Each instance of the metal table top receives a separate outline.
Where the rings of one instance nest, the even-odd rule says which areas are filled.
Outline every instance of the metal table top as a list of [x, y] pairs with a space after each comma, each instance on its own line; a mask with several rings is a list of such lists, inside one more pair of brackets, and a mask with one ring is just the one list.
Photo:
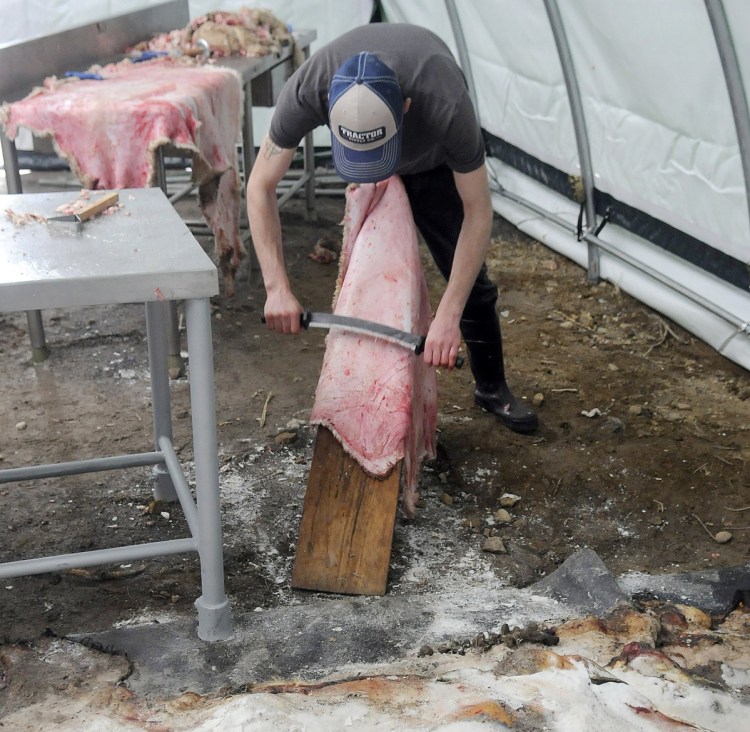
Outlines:
[[[274, 67], [287, 62], [291, 60], [294, 52], [293, 45], [283, 47], [280, 53], [272, 53], [261, 56], [235, 56], [219, 57], [215, 59], [216, 65], [227, 67], [232, 69], [239, 73], [244, 82], [257, 78]], [[299, 48], [306, 49], [317, 37], [317, 32], [313, 30], [300, 30], [293, 33], [295, 42]]]
[[[209, 297], [219, 294], [218, 274], [215, 266], [159, 188], [119, 190], [119, 202], [124, 206], [113, 213], [100, 215], [84, 222], [81, 234], [72, 225], [69, 233], [36, 221], [16, 226], [5, 213], [8, 208], [18, 214], [33, 213], [48, 217], [59, 216], [56, 208], [75, 199], [76, 195], [70, 192], [0, 195], [0, 312], [14, 312], [52, 308]], [[92, 200], [102, 195], [105, 191], [92, 191]]]

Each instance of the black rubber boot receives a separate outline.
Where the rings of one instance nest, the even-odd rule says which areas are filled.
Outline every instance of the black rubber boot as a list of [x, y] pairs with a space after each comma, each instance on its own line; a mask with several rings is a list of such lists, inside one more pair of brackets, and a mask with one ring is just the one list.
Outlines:
[[538, 418], [533, 410], [515, 397], [505, 380], [502, 343], [498, 317], [494, 311], [481, 320], [472, 320], [465, 318], [461, 320], [461, 329], [470, 357], [471, 368], [476, 382], [475, 403], [487, 411], [496, 415], [507, 428], [519, 433], [530, 433], [538, 428]]
[[475, 390], [475, 404], [494, 414], [510, 429], [516, 432], [525, 434], [533, 432], [538, 428], [538, 417], [532, 409], [519, 402], [509, 389], [508, 384], [504, 382], [499, 388], [489, 393]]

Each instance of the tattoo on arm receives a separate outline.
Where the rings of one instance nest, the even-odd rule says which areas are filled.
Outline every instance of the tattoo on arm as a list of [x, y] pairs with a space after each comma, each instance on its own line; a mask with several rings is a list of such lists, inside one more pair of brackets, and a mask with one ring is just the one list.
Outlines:
[[266, 139], [264, 147], [264, 158], [269, 159], [275, 155], [282, 154], [280, 153], [284, 150], [269, 139]]

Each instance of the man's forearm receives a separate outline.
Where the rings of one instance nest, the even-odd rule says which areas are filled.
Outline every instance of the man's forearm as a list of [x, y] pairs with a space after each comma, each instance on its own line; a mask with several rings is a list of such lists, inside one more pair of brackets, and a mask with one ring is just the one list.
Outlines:
[[289, 288], [283, 252], [281, 227], [275, 192], [259, 191], [248, 188], [248, 214], [251, 236], [267, 293], [283, 288]]
[[459, 319], [489, 249], [492, 226], [493, 213], [487, 179], [486, 168], [483, 166], [472, 173], [455, 175], [456, 184], [463, 203], [464, 215], [457, 243], [450, 277], [438, 310], [440, 316]]
[[276, 196], [277, 185], [290, 165], [295, 150], [286, 150], [279, 147], [266, 136], [262, 143], [258, 157], [250, 173], [247, 188], [247, 208], [251, 235], [267, 292], [271, 292], [289, 288], [283, 253], [281, 225]]
[[460, 319], [472, 288], [486, 257], [490, 242], [491, 226], [491, 217], [484, 213], [474, 216], [469, 211], [464, 220], [455, 251], [452, 269], [445, 291], [438, 307], [438, 311], [442, 317]]
[[277, 185], [287, 170], [295, 153], [295, 149], [283, 149], [275, 145], [267, 135], [261, 146], [261, 151], [249, 176], [247, 188], [247, 206], [252, 239], [261, 270], [267, 295], [264, 309], [267, 325], [270, 329], [285, 333], [298, 333], [300, 329], [299, 313], [303, 310], [292, 292], [286, 269], [282, 243], [282, 231], [276, 196]]

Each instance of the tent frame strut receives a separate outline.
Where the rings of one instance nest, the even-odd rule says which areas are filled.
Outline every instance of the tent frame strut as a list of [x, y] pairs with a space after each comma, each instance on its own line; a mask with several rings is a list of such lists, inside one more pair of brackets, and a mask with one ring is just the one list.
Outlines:
[[545, 6], [557, 49], [569, 100], [585, 196], [584, 206], [585, 218], [585, 228], [579, 238], [587, 242], [588, 254], [588, 280], [594, 284], [600, 280], [599, 252], [595, 239], [590, 236], [597, 228], [594, 189], [594, 175], [584, 109], [574, 63], [557, 0], [544, 0]]
[[468, 49], [457, 9], [455, 4], [455, 0], [445, 0], [445, 3], [458, 53], [460, 65], [467, 83], [469, 94], [478, 119], [479, 117], [478, 98], [477, 96]]
[[723, 0], [704, 0], [722, 65], [736, 130], [744, 179], [749, 218], [750, 216], [750, 111], [740, 68], [724, 5]]

